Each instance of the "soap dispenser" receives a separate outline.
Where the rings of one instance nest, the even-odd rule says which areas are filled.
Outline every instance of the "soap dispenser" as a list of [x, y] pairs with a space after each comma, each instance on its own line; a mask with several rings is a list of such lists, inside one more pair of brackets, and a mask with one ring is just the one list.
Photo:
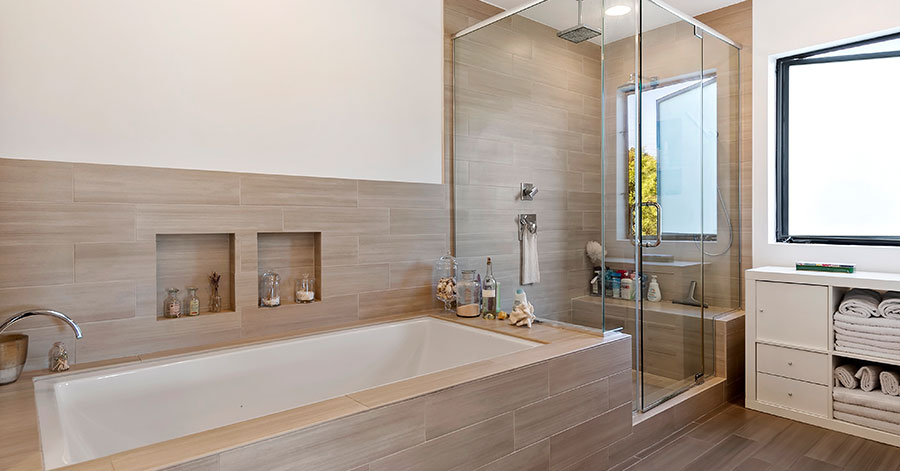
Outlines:
[[652, 302], [656, 302], [661, 301], [661, 293], [658, 281], [656, 275], [652, 275], [647, 294], [647, 300]]

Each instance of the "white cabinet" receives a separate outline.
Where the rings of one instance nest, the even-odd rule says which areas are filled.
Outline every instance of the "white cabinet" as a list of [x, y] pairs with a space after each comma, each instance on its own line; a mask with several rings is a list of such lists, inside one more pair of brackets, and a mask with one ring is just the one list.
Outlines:
[[757, 281], [756, 286], [756, 322], [757, 340], [824, 351], [828, 350], [828, 290], [825, 286]]
[[746, 407], [763, 412], [893, 445], [900, 446], [900, 434], [833, 419], [833, 371], [836, 366], [848, 363], [893, 365], [895, 371], [900, 371], [900, 361], [878, 357], [876, 350], [870, 355], [859, 355], [835, 351], [833, 347], [834, 331], [832, 317], [845, 293], [854, 288], [865, 288], [881, 292], [900, 291], [900, 274], [856, 272], [852, 274], [838, 273], [800, 272], [791, 267], [761, 267], [746, 271], [745, 340], [746, 382]]

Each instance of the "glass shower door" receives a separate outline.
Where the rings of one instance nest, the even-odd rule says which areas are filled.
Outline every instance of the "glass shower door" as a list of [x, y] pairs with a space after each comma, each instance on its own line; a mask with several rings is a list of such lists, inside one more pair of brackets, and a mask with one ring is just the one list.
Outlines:
[[641, 36], [637, 74], [640, 80], [636, 96], [638, 152], [633, 152], [634, 194], [637, 241], [635, 247], [644, 296], [635, 300], [639, 351], [638, 363], [640, 408], [646, 410], [691, 386], [704, 375], [703, 279], [705, 226], [715, 227], [715, 214], [707, 215], [704, 187], [715, 182], [715, 156], [704, 151], [704, 98], [715, 88], [709, 87], [703, 74], [702, 33], [690, 23], [650, 0], [641, 0]]

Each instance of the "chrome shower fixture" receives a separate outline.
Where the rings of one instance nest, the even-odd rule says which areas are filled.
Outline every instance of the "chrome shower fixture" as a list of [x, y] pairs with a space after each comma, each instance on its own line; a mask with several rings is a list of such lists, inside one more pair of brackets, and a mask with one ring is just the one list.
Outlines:
[[601, 31], [583, 23], [583, 0], [577, 0], [578, 4], [578, 24], [570, 28], [558, 32], [557, 36], [568, 41], [575, 43], [579, 43], [601, 35]]

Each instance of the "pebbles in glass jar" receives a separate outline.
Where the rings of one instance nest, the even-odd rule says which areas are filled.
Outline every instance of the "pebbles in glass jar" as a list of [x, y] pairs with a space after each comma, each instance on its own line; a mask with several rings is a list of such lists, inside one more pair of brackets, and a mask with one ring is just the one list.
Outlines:
[[302, 279], [295, 280], [295, 303], [312, 303], [315, 299], [315, 278], [309, 276], [309, 274], [304, 274]]
[[181, 317], [182, 311], [182, 307], [181, 302], [178, 298], [177, 293], [180, 291], [176, 288], [167, 288], [167, 292], [168, 294], [164, 301], [163, 312], [164, 317], [169, 318], [176, 318]]
[[268, 270], [260, 277], [259, 296], [259, 307], [275, 307], [280, 306], [280, 276], [273, 271]]

